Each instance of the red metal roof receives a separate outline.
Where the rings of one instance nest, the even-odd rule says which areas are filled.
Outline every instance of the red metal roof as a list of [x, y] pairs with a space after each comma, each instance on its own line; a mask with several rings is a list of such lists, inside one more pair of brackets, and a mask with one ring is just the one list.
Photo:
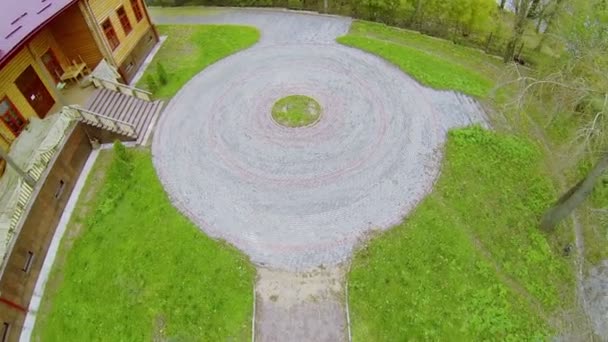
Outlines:
[[4, 64], [10, 57], [15, 52], [34, 34], [48, 22], [64, 10], [71, 4], [79, 0], [0, 0], [0, 65]]

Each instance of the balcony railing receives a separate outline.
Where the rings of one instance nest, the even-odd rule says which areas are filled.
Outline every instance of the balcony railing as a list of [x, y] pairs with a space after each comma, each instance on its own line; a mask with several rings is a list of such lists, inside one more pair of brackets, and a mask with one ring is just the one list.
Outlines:
[[113, 81], [101, 78], [95, 76], [91, 76], [91, 79], [95, 87], [100, 88], [104, 88], [115, 91], [119, 92], [126, 95], [133, 96], [140, 99], [148, 101], [152, 101], [152, 95], [150, 92], [123, 84]]
[[72, 110], [76, 118], [87, 123], [100, 126], [107, 130], [118, 133], [128, 136], [132, 138], [137, 138], [137, 134], [135, 128], [135, 126], [130, 123], [106, 116], [77, 106], [68, 106], [69, 109]]

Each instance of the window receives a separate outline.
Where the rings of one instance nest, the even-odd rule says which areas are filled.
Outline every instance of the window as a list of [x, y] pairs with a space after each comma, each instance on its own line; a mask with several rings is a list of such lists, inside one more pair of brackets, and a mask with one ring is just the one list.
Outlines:
[[126, 12], [123, 5], [117, 10], [117, 14], [119, 18], [122, 27], [125, 33], [125, 35], [127, 35], [132, 31], [132, 27], [130, 23]]
[[127, 65], [125, 69], [125, 71], [127, 74], [131, 72], [133, 69], [135, 65], [134, 65], [133, 61], [130, 61]]
[[139, 1], [140, 0], [131, 0], [131, 6], [135, 15], [136, 21], [139, 22], [142, 20], [143, 16]]
[[26, 261], [22, 270], [27, 273], [30, 271], [33, 261], [34, 256], [33, 252], [29, 251], [28, 252], [26, 257]]
[[59, 199], [61, 196], [64, 190], [65, 186], [65, 182], [62, 180], [60, 180], [59, 185], [54, 195], [55, 199]]
[[102, 24], [102, 28], [108, 42], [113, 50], [114, 50], [118, 47], [120, 42], [119, 41], [115, 31], [110, 21], [110, 19], [106, 19]]
[[11, 131], [16, 137], [20, 134], [24, 127], [25, 127], [26, 121], [16, 109], [10, 100], [6, 96], [0, 103], [0, 114], [1, 120]]

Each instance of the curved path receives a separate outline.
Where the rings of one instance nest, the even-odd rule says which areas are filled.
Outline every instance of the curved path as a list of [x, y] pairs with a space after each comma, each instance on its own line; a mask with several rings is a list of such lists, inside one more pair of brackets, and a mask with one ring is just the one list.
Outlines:
[[[193, 78], [170, 102], [159, 123], [153, 144], [153, 158], [160, 178], [173, 202], [209, 235], [227, 240], [248, 254], [256, 264], [293, 271], [308, 270], [320, 265], [335, 265], [347, 259], [358, 241], [373, 229], [385, 229], [399, 222], [430, 189], [439, 169], [439, 149], [444, 141], [447, 128], [479, 120], [482, 115], [474, 100], [449, 92], [439, 92], [422, 87], [394, 66], [370, 54], [335, 43], [335, 38], [346, 33], [350, 25], [350, 19], [279, 11], [249, 10], [233, 10], [202, 17], [154, 18], [158, 22], [196, 22], [249, 24], [258, 27], [262, 33], [261, 41], [251, 48], [217, 62]], [[275, 101], [292, 93], [314, 97], [322, 105], [322, 118], [313, 126], [301, 128], [282, 127], [271, 119], [271, 108]]]

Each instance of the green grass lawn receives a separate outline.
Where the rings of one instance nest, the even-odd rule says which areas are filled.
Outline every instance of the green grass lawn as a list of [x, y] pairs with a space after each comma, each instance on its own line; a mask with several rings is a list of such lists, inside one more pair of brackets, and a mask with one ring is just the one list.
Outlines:
[[182, 17], [193, 16], [197, 17], [211, 15], [219, 14], [226, 11], [225, 9], [218, 7], [194, 6], [161, 7], [155, 6], [148, 6], [149, 12], [153, 19], [160, 16], [169, 18], [174, 17]]
[[348, 35], [338, 38], [339, 43], [361, 49], [380, 56], [393, 63], [404, 71], [423, 84], [438, 89], [450, 89], [455, 90], [478, 97], [485, 97], [494, 85], [494, 81], [504, 67], [501, 61], [478, 50], [454, 44], [448, 41], [430, 37], [416, 32], [398, 29], [380, 24], [360, 21], [355, 21]]
[[272, 109], [272, 116], [279, 124], [290, 127], [299, 127], [308, 125], [316, 121], [319, 117], [321, 113], [321, 107], [315, 100], [309, 97], [301, 95], [291, 95], [278, 100], [274, 105]]
[[156, 176], [149, 151], [129, 151], [125, 162], [112, 151], [103, 151], [82, 193], [62, 244], [45, 293], [34, 331], [34, 340], [49, 341], [149, 341], [153, 340], [196, 341], [235, 341], [248, 340], [251, 334], [252, 292], [255, 270], [244, 256], [228, 246], [207, 237], [172, 206]]
[[[160, 34], [169, 36], [136, 86], [152, 91], [156, 97], [167, 99], [175, 95], [184, 84], [206, 67], [229, 55], [249, 47], [258, 41], [260, 36], [259, 31], [252, 27], [228, 25], [157, 25]], [[166, 84], [162, 84], [159, 78], [158, 66], [160, 62], [166, 71]]]
[[542, 212], [555, 194], [550, 179], [542, 173], [542, 154], [534, 145], [524, 140], [472, 127], [449, 132], [442, 173], [432, 192], [402, 224], [371, 240], [369, 244], [356, 253], [349, 277], [350, 305], [354, 340], [369, 341], [436, 340], [540, 340], [552, 334], [557, 327], [548, 323], [564, 308], [573, 305], [573, 278], [569, 260], [561, 255], [561, 247], [539, 231], [537, 222]]

